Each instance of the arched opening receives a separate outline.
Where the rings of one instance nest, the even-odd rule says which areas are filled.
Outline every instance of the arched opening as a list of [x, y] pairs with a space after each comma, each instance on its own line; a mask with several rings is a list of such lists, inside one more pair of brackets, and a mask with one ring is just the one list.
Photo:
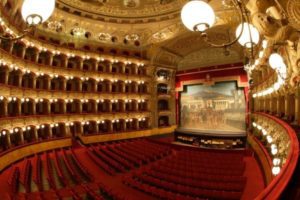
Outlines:
[[13, 70], [9, 72], [8, 84], [13, 86], [17, 86], [17, 87], [21, 85], [21, 80], [22, 72], [19, 70]]
[[79, 69], [81, 68], [80, 64], [81, 66], [81, 58], [79, 57], [71, 57], [70, 59], [69, 57], [67, 68], [72, 69]]
[[11, 96], [8, 100], [8, 116], [13, 117], [18, 116], [20, 113], [20, 109], [19, 107], [20, 103], [19, 99], [18, 99], [15, 97], [11, 98]]
[[50, 52], [46, 52], [42, 51], [42, 53], [41, 51], [39, 55], [38, 62], [39, 64], [48, 65], [50, 65], [51, 59], [52, 56]]
[[[21, 99], [21, 114], [24, 115], [33, 115], [35, 112], [35, 103], [33, 99], [27, 98], [25, 99]], [[37, 101], [39, 101], [38, 99]]]
[[49, 87], [50, 83], [49, 85], [50, 79], [49, 81], [50, 77], [45, 75], [41, 75], [37, 77], [36, 82], [36, 89], [47, 90], [49, 90]]
[[31, 89], [35, 88], [35, 82], [34, 84], [35, 78], [35, 74], [31, 73], [27, 73], [23, 75], [22, 78], [22, 87], [27, 88], [33, 88]]
[[51, 105], [51, 114], [64, 114], [64, 100], [60, 99], [54, 99], [56, 100], [52, 100]]
[[96, 65], [97, 63], [95, 59], [87, 59], [83, 61], [83, 70], [90, 71], [96, 71]]
[[36, 137], [35, 132], [35, 128], [33, 126], [29, 126], [25, 128], [23, 128], [23, 131], [24, 143], [28, 143], [35, 142], [37, 138]]
[[25, 45], [23, 42], [18, 41], [13, 44], [12, 55], [14, 55], [15, 56], [23, 59], [23, 58], [25, 55], [26, 46]]
[[160, 127], [164, 127], [169, 126], [169, 117], [167, 116], [160, 116], [158, 120], [158, 126]]
[[38, 49], [34, 47], [28, 47], [26, 50], [24, 58], [26, 60], [28, 60], [32, 62], [36, 62], [37, 61], [36, 59], [39, 53]]
[[96, 84], [97, 84], [95, 80], [91, 79], [87, 80], [82, 82], [82, 91], [85, 92], [95, 92], [96, 90]]
[[157, 93], [160, 94], [168, 94], [168, 85], [163, 83], [161, 83], [157, 85]]
[[36, 114], [39, 115], [45, 115], [50, 114], [49, 106], [50, 102], [46, 99], [43, 99], [43, 101], [40, 101], [36, 102], [35, 107], [36, 105]]
[[81, 80], [78, 78], [75, 78], [67, 80], [66, 89], [67, 91], [71, 91], [75, 92], [73, 91], [80, 92], [81, 90]]
[[160, 99], [158, 102], [158, 110], [160, 111], [164, 111], [169, 110], [169, 105], [168, 100], [164, 99]]
[[46, 124], [41, 124], [43, 125], [40, 125], [36, 127], [38, 136], [38, 139], [39, 141], [49, 139], [50, 137], [50, 129], [51, 129], [50, 125]]
[[52, 79], [51, 82], [51, 90], [60, 90], [58, 91], [64, 90], [64, 83], [65, 81], [63, 77], [56, 77]]

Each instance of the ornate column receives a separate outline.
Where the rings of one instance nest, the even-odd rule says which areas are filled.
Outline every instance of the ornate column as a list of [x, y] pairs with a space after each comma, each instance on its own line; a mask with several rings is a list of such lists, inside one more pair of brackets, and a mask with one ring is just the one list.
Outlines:
[[64, 100], [62, 101], [63, 107], [62, 105], [63, 109], [63, 114], [66, 114], [67, 112], [67, 104]]
[[24, 144], [24, 137], [23, 132], [20, 128], [19, 132], [21, 141], [21, 144]]
[[134, 125], [136, 128], [136, 130], [139, 130], [139, 120], [137, 119], [135, 120], [134, 121], [135, 125]]
[[16, 101], [17, 107], [17, 116], [20, 116], [22, 113], [21, 114], [22, 110], [22, 104], [20, 100], [18, 100]]
[[284, 99], [284, 119], [287, 119], [290, 114], [290, 104], [289, 99], [289, 97], [290, 99], [289, 94], [285, 94]]
[[8, 85], [9, 75], [9, 69], [6, 68], [5, 71], [5, 75], [4, 79], [5, 77], [4, 84], [7, 85]]
[[36, 115], [36, 104], [40, 102], [37, 102], [33, 101], [32, 104], [32, 115]]
[[53, 136], [52, 128], [53, 127], [49, 126], [49, 138], [51, 139]]
[[280, 96], [281, 95], [277, 96], [276, 101], [276, 110], [277, 116], [280, 116]]
[[113, 125], [112, 121], [109, 121], [108, 124], [108, 131], [110, 134], [113, 130]]
[[63, 68], [67, 68], [68, 64], [68, 57], [66, 56], [60, 56], [62, 57], [61, 60], [61, 65]]
[[47, 101], [46, 108], [46, 112], [48, 115], [51, 114], [51, 102], [49, 101]]
[[8, 100], [7, 99], [3, 99], [3, 103], [2, 101], [3, 105], [3, 116], [7, 117], [8, 115]]
[[62, 78], [63, 90], [64, 91], [66, 91], [67, 87], [67, 82], [66, 78]]
[[108, 83], [107, 87], [108, 86], [107, 90], [109, 90], [106, 92], [111, 93], [112, 91], [112, 82], [108, 81], [107, 83]]
[[299, 123], [300, 115], [300, 110], [299, 112], [300, 106], [300, 87], [298, 86], [297, 85], [295, 92], [295, 113], [294, 120], [293, 124], [296, 125], [300, 124]]
[[23, 76], [22, 72], [19, 72], [18, 75], [18, 87], [22, 87], [22, 80]]
[[124, 120], [122, 120], [122, 127], [124, 132], [126, 132], [127, 128], [126, 130], [126, 121]]
[[79, 62], [79, 66], [78, 66], [80, 70], [83, 70], [83, 62], [84, 64], [83, 60], [84, 62], [83, 58], [78, 58]]
[[[82, 87], [83, 89], [82, 84], [83, 86], [83, 82], [80, 78], [79, 81], [79, 86], [78, 84], [79, 89], [78, 87], [79, 92], [82, 92]], [[66, 88], [65, 89], [66, 91]]]
[[34, 74], [32, 77], [33, 81], [32, 79], [33, 83], [33, 89], [36, 89], [36, 86], [37, 78]]
[[36, 128], [33, 128], [34, 133], [34, 137], [35, 141], [38, 141], [38, 132]]
[[21, 53], [21, 58], [24, 59], [26, 54], [26, 50], [27, 50], [26, 46], [22, 46]]
[[80, 100], [78, 103], [79, 103], [78, 109], [79, 113], [82, 113], [83, 108], [83, 104]]
[[66, 136], [71, 136], [71, 131], [70, 126], [65, 125], [65, 130]]
[[108, 108], [109, 112], [112, 112], [112, 102], [110, 101], [108, 101], [108, 106], [109, 110]]
[[49, 59], [47, 64], [51, 66], [53, 65], [53, 61], [54, 55], [52, 52], [48, 52], [49, 56]]
[[34, 56], [34, 62], [37, 63], [38, 63], [40, 51], [36, 51], [35, 55]]
[[6, 133], [6, 137], [7, 143], [8, 148], [11, 148], [11, 144], [10, 133], [8, 133], [10, 132]]
[[95, 132], [98, 133], [99, 133], [99, 125], [96, 121], [95, 126]]
[[46, 90], [50, 90], [51, 88], [51, 78], [49, 77], [44, 77], [46, 80], [46, 88], [45, 86]]

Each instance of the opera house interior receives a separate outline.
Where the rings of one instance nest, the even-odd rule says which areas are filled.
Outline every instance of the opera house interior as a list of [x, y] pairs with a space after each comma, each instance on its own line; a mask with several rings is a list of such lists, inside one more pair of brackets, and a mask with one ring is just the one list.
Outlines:
[[298, 163], [300, 130], [300, 0], [0, 0], [0, 200], [152, 200], [156, 199], [177, 200], [295, 200], [300, 199], [300, 167]]

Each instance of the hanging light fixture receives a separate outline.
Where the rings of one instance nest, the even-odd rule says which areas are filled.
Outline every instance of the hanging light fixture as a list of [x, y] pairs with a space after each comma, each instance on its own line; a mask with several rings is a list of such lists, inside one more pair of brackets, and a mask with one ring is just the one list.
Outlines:
[[251, 54], [251, 58], [253, 58], [253, 47], [259, 43], [260, 36], [258, 31], [253, 25], [249, 23], [249, 18], [245, 7], [242, 1], [238, 0], [231, 0], [232, 4], [239, 12], [241, 20], [241, 24], [237, 27], [236, 32], [236, 38], [233, 40], [226, 43], [220, 44], [216, 44], [212, 42], [208, 39], [206, 31], [214, 25], [215, 21], [215, 14], [211, 6], [203, 0], [192, 0], [184, 5], [181, 11], [181, 18], [183, 23], [185, 27], [192, 31], [200, 32], [206, 43], [213, 47], [222, 48], [226, 49], [230, 46], [237, 42], [238, 42], [243, 46], [248, 49], [250, 49]]
[[[246, 22], [244, 23], [239, 25], [236, 30], [236, 35], [237, 39], [239, 36], [238, 42], [243, 46], [247, 48], [251, 48], [253, 44], [254, 45], [257, 45], [259, 42], [259, 38], [260, 38], [258, 30], [251, 24], [250, 24]], [[243, 26], [248, 28], [243, 28]]]
[[215, 14], [213, 10], [210, 5], [203, 1], [198, 1], [193, 0], [195, 1], [191, 1], [184, 5], [181, 12], [181, 18], [183, 23], [189, 30], [194, 31], [198, 31], [202, 32], [209, 28], [213, 26], [215, 22]]
[[285, 63], [284, 62], [283, 58], [280, 54], [276, 53], [272, 53], [269, 58], [269, 63], [270, 67], [276, 71], [278, 76], [278, 80], [281, 82], [285, 82], [284, 81], [287, 77], [287, 67]]
[[52, 14], [55, 8], [55, 0], [24, 0], [21, 10], [22, 17], [28, 26], [28, 29], [24, 30], [22, 34], [21, 35], [16, 37], [4, 36], [0, 36], [0, 39], [9, 40], [18, 40], [22, 38], [31, 30], [37, 26], [48, 20]]

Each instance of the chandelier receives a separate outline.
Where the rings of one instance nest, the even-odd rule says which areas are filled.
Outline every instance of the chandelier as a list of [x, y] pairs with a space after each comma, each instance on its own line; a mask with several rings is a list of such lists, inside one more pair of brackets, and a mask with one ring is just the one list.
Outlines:
[[253, 49], [259, 42], [260, 36], [258, 31], [251, 23], [250, 25], [248, 14], [244, 4], [243, 4], [242, 0], [231, 0], [232, 4], [239, 12], [240, 17], [241, 21], [240, 25], [236, 28], [236, 38], [226, 43], [220, 44], [216, 44], [212, 42], [208, 39], [208, 35], [207, 30], [213, 27], [215, 23], [216, 19], [215, 13], [211, 6], [203, 0], [192, 0], [184, 5], [181, 11], [181, 18], [184, 25], [187, 28], [191, 31], [200, 32], [205, 42], [209, 45], [213, 47], [220, 48], [225, 48], [225, 50], [232, 45], [237, 42], [238, 42], [244, 47], [251, 52], [251, 58], [254, 58], [253, 54], [254, 50]]
[[5, 40], [18, 40], [22, 38], [27, 34], [34, 28], [41, 24], [49, 19], [53, 12], [55, 8], [55, 0], [24, 0], [23, 4], [22, 5], [21, 12], [23, 20], [25, 21], [28, 27], [27, 29], [23, 30], [22, 34], [18, 36], [14, 37], [10, 36], [0, 35], [0, 39]]

